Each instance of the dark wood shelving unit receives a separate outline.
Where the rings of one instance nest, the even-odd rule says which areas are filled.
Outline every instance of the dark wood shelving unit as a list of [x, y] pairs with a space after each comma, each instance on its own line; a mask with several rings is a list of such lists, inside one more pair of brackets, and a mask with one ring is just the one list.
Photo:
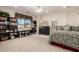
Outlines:
[[30, 35], [31, 31], [32, 30], [24, 30], [16, 32], [18, 33], [19, 37], [24, 37], [22, 36]]
[[9, 17], [8, 20], [9, 34], [9, 39], [15, 38], [18, 34], [17, 33], [18, 29], [17, 24], [17, 19], [15, 18]]
[[8, 35], [9, 33], [5, 31], [9, 31], [7, 22], [7, 18], [5, 19], [0, 19], [0, 40], [6, 40], [10, 37]]
[[[16, 14], [14, 19], [14, 17], [8, 17], [5, 19], [0, 19], [0, 39], [1, 41], [6, 40], [12, 39], [13, 38], [22, 37], [27, 35], [31, 35], [29, 34], [32, 33], [32, 30], [23, 30], [19, 31], [18, 29], [17, 18], [18, 17], [20, 16], [16, 16], [19, 14]], [[32, 21], [32, 17], [30, 16], [25, 17], [29, 19]], [[24, 17], [27, 15], [24, 15], [22, 16], [21, 17], [25, 16]], [[35, 26], [34, 28], [35, 30], [36, 25], [33, 26]], [[34, 23], [36, 24], [35, 21]]]
[[[15, 13], [15, 18], [23, 18], [28, 19], [32, 22], [33, 19], [32, 16], [24, 15], [20, 13], [15, 12], [17, 13]], [[32, 34], [32, 30], [21, 30], [19, 31], [18, 29], [18, 36], [20, 37], [28, 35], [30, 35], [31, 32]], [[25, 26], [25, 25], [24, 24], [24, 26]]]
[[33, 33], [36, 33], [37, 22], [35, 21], [33, 21], [33, 28], [32, 29]]
[[[17, 23], [16, 22], [18, 21], [14, 21], [17, 19], [11, 17], [7, 17], [9, 18], [5, 18], [7, 19], [5, 20], [0, 19], [0, 40], [7, 40], [12, 38], [12, 36], [15, 36], [15, 32], [17, 34], [16, 32], [18, 31], [17, 27]], [[12, 23], [13, 23], [13, 24], [12, 25]], [[15, 25], [14, 26], [14, 24], [15, 24]]]

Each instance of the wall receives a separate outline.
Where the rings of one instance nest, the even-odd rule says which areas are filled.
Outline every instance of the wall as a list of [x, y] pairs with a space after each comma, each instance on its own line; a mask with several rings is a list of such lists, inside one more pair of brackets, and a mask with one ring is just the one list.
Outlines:
[[50, 26], [50, 22], [53, 21], [57, 21], [57, 25], [59, 26], [63, 25], [63, 26], [67, 24], [67, 16], [65, 12], [56, 12], [58, 13], [53, 13], [46, 15], [42, 16], [40, 19], [40, 21], [48, 21], [49, 22], [49, 26]]
[[79, 9], [74, 10], [76, 9], [73, 10], [75, 11], [71, 11], [67, 12], [69, 11], [63, 12], [65, 11], [53, 13], [45, 15], [40, 17], [40, 21], [48, 21], [49, 22], [49, 26], [50, 26], [50, 22], [53, 21], [57, 21], [57, 25], [59, 26], [63, 26], [67, 24], [69, 24], [71, 26], [79, 26]]
[[68, 15], [67, 19], [67, 23], [72, 26], [79, 26], [79, 11], [74, 11], [70, 13], [68, 13], [67, 17]]
[[[38, 27], [39, 25], [40, 20], [41, 22], [44, 21], [48, 21], [49, 25], [47, 26], [51, 26], [51, 21], [57, 21], [57, 25], [59, 26], [63, 26], [69, 24], [71, 26], [79, 26], [79, 9], [78, 8], [76, 9], [70, 9], [70, 11], [63, 12], [65, 11], [53, 13], [41, 16], [38, 18]], [[37, 29], [39, 30], [39, 26]], [[71, 10], [72, 10], [72, 11], [71, 12]], [[39, 31], [38, 32], [39, 34]]]

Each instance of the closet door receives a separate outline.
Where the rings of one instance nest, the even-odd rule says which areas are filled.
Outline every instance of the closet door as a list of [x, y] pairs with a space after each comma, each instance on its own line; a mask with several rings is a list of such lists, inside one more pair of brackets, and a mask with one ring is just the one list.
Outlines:
[[54, 30], [56, 30], [57, 22], [58, 21], [50, 21], [50, 37], [52, 33]]
[[52, 21], [51, 28], [51, 30], [56, 30], [57, 22], [58, 21]]

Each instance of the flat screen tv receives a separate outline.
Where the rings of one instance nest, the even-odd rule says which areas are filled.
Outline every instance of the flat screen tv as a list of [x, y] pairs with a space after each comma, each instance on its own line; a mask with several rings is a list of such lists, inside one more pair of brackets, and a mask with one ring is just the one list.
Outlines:
[[24, 25], [24, 19], [22, 18], [18, 18], [18, 25]]
[[18, 22], [18, 30], [26, 30], [31, 29], [31, 20], [22, 18], [19, 18], [17, 24]]
[[24, 23], [25, 21], [25, 25], [31, 25], [31, 20], [27, 19], [25, 19]]

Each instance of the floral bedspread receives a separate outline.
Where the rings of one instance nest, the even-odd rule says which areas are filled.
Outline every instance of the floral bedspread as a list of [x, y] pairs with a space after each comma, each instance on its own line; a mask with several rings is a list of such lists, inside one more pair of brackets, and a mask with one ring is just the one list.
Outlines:
[[50, 36], [50, 42], [54, 42], [65, 45], [70, 47], [75, 48], [79, 50], [79, 32], [75, 31], [67, 31], [55, 30], [57, 31], [52, 31], [52, 34]]

